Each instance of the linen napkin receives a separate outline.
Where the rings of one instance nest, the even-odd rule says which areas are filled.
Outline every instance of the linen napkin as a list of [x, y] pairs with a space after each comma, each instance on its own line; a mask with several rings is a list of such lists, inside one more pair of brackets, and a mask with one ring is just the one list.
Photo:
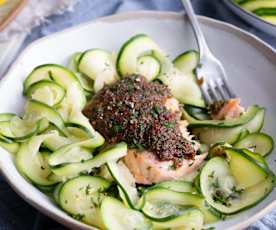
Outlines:
[[[61, 14], [68, 10], [72, 10], [76, 0], [48, 0], [44, 1], [38, 0], [28, 0], [27, 4], [19, 14], [4, 30], [0, 32], [0, 78], [4, 73], [8, 66], [18, 51], [27, 35], [30, 33], [33, 28], [47, 22], [47, 16], [55, 14]], [[7, 0], [5, 4], [10, 4]]]

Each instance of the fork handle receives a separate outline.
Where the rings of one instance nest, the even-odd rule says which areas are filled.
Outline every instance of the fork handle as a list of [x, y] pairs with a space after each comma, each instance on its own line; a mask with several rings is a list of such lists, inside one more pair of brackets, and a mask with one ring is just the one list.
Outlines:
[[187, 16], [192, 26], [193, 31], [194, 31], [198, 46], [200, 54], [200, 58], [201, 60], [203, 56], [207, 56], [212, 54], [211, 53], [208, 46], [202, 31], [200, 27], [199, 23], [197, 19], [190, 0], [182, 0], [183, 5], [185, 9]]

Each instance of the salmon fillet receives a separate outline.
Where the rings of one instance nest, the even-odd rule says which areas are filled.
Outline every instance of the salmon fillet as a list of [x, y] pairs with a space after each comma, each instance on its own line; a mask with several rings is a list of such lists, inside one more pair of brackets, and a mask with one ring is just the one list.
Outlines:
[[90, 124], [107, 139], [109, 143], [115, 143], [119, 141], [125, 141], [131, 149], [128, 153], [124, 160], [126, 165], [135, 178], [136, 183], [149, 184], [171, 179], [176, 179], [196, 169], [201, 163], [206, 155], [197, 156], [196, 153], [200, 144], [193, 140], [187, 129], [187, 121], [181, 121], [181, 111], [180, 106], [177, 100], [173, 98], [168, 87], [157, 82], [148, 82], [143, 76], [137, 75], [130, 75], [100, 90], [82, 112], [89, 118]]
[[239, 98], [235, 98], [233, 99], [229, 99], [228, 101], [224, 102], [222, 106], [219, 110], [218, 112], [212, 113], [212, 118], [216, 120], [226, 120], [230, 119], [237, 118], [245, 111], [243, 107], [241, 106], [240, 105], [240, 100]]
[[164, 181], [179, 179], [184, 176], [198, 169], [207, 155], [207, 153], [200, 155], [196, 155], [194, 160], [183, 160], [182, 165], [175, 169], [173, 161], [162, 161], [158, 160], [154, 154], [150, 152], [146, 151], [141, 151], [132, 149], [127, 152], [129, 153], [124, 157], [124, 162], [134, 176], [136, 183], [143, 184], [149, 184], [158, 183]]
[[[147, 151], [141, 151], [134, 149], [130, 149], [127, 154], [124, 158], [124, 162], [134, 176], [136, 183], [143, 184], [149, 184], [158, 183], [163, 181], [179, 179], [184, 176], [198, 169], [207, 155], [208, 154], [196, 155], [194, 160], [183, 160], [181, 166], [176, 168], [173, 161], [161, 161], [156, 157], [154, 153]], [[183, 137], [192, 142], [196, 152], [199, 148], [200, 144], [192, 139], [193, 136], [191, 136], [187, 129], [188, 122], [184, 120], [179, 120], [178, 125]], [[172, 112], [181, 114], [178, 101], [173, 98], [168, 98], [165, 102], [166, 108]]]
[[179, 103], [175, 98], [167, 98], [164, 103], [165, 107], [173, 113], [178, 113], [180, 112]]

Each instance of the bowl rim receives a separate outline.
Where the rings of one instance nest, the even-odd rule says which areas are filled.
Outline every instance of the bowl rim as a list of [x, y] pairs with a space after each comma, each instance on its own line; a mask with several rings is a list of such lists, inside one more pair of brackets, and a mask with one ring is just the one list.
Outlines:
[[[0, 81], [0, 85], [5, 84], [6, 80], [12, 77], [11, 72], [20, 62], [33, 46], [38, 46], [42, 41], [56, 36], [57, 35], [75, 31], [90, 24], [93, 24], [97, 22], [106, 22], [110, 23], [131, 20], [137, 20], [137, 18], [158, 19], [183, 20], [183, 13], [172, 12], [168, 11], [129, 11], [129, 12], [103, 17], [96, 19], [59, 31], [39, 39], [29, 44], [22, 52], [11, 66], [6, 74]], [[200, 23], [237, 35], [241, 39], [249, 43], [263, 54], [272, 64], [276, 65], [276, 51], [273, 47], [266, 43], [256, 36], [249, 33], [237, 27], [230, 24], [203, 16], [198, 16]], [[20, 197], [47, 216], [70, 228], [75, 228], [76, 226], [83, 227], [87, 229], [96, 229], [73, 219], [67, 220], [35, 201], [25, 195], [22, 189], [18, 188], [14, 183], [0, 166], [0, 171], [7, 182]], [[274, 208], [276, 207], [276, 200], [268, 205], [262, 210], [253, 215], [249, 218], [242, 222], [238, 223], [234, 226], [233, 226], [228, 229], [242, 229], [259, 219]], [[7, 154], [9, 153], [3, 149]], [[66, 212], [60, 209], [60, 211]]]
[[237, 4], [238, 3], [233, 2], [233, 0], [225, 0], [223, 1], [227, 4], [231, 4], [231, 6], [236, 8], [236, 9], [242, 13], [246, 14], [246, 15], [259, 21], [275, 28], [276, 30], [276, 25], [270, 22], [264, 20], [257, 15], [252, 12], [248, 11], [249, 10], [244, 9]]

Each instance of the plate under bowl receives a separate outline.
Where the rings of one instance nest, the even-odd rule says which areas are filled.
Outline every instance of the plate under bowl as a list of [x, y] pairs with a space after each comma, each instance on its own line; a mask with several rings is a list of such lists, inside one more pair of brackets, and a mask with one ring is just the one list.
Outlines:
[[[21, 113], [25, 100], [22, 94], [22, 83], [26, 76], [35, 66], [46, 63], [55, 63], [66, 64], [70, 55], [75, 52], [97, 47], [103, 48], [112, 51], [117, 51], [125, 40], [136, 33], [146, 33], [156, 41], [173, 58], [178, 54], [188, 49], [195, 48], [194, 38], [188, 22], [182, 14], [167, 12], [138, 11], [121, 14], [98, 19], [48, 36], [34, 42], [25, 49], [4, 78], [0, 84], [0, 112], [12, 112]], [[229, 80], [236, 92], [242, 99], [243, 105], [256, 104], [264, 105], [267, 109], [265, 130], [276, 139], [276, 124], [275, 120], [276, 112], [276, 76], [276, 51], [257, 38], [231, 25], [203, 17], [199, 17], [201, 26], [209, 44], [214, 53], [223, 63], [229, 76]], [[16, 192], [25, 200], [39, 210], [67, 227], [74, 229], [88, 230], [93, 228], [75, 220], [62, 211], [53, 201], [25, 180], [17, 171], [12, 156], [0, 148], [0, 169], [7, 181]], [[276, 207], [276, 189], [266, 199], [253, 208], [222, 222], [211, 224], [218, 229], [242, 229]], [[276, 153], [275, 151], [268, 156], [268, 163], [276, 173], [275, 161]]]

